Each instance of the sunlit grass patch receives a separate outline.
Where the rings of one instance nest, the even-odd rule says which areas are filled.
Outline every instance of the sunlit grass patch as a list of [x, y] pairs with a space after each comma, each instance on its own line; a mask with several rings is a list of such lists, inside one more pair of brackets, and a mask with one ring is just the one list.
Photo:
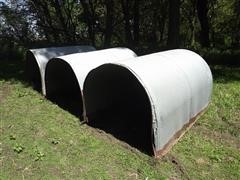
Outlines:
[[1, 66], [0, 79], [0, 153], [0, 179], [101, 179], [167, 179], [240, 179], [240, 172], [240, 82], [238, 78], [240, 77], [240, 68], [230, 68], [219, 66], [214, 67], [213, 71], [214, 83], [212, 99], [207, 111], [174, 147], [166, 156], [160, 159], [155, 159], [129, 146], [110, 135], [99, 131], [86, 125], [81, 125], [78, 118], [49, 101], [45, 99], [42, 95], [35, 91], [23, 81], [22, 66], [6, 65], [7, 69]]

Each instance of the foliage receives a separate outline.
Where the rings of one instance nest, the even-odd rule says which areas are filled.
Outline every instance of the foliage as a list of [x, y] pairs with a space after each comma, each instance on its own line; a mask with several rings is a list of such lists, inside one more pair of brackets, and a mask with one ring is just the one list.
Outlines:
[[24, 147], [22, 145], [18, 144], [16, 144], [13, 149], [14, 149], [15, 152], [20, 153], [23, 151]]
[[[198, 49], [202, 47], [213, 47], [219, 49], [235, 49], [240, 47], [240, 36], [239, 32], [240, 20], [240, 4], [238, 0], [215, 0], [211, 1], [207, 0], [187, 0], [183, 1], [177, 0], [153, 0], [149, 1], [129, 0], [83, 0], [79, 1], [73, 0], [60, 1], [50, 0], [44, 0], [40, 1], [28, 0], [24, 1], [20, 0], [11, 1], [7, 0], [0, 3], [0, 20], [1, 24], [0, 31], [0, 43], [9, 41], [29, 47], [52, 45], [81, 44], [91, 44], [100, 48], [116, 46], [125, 46], [130, 47], [137, 51], [139, 54], [143, 54], [173, 47], [184, 47], [194, 49]], [[175, 8], [171, 12], [171, 7]], [[179, 24], [176, 20], [179, 19]]]
[[21, 45], [24, 45], [34, 39], [34, 33], [35, 33], [31, 27], [32, 23], [29, 18], [28, 11], [26, 4], [24, 4], [24, 1], [16, 0], [18, 1], [7, 1], [4, 3], [0, 4], [0, 20], [1, 24], [0, 31], [0, 36], [1, 40], [6, 42], [10, 40], [12, 42], [10, 43], [17, 42]]

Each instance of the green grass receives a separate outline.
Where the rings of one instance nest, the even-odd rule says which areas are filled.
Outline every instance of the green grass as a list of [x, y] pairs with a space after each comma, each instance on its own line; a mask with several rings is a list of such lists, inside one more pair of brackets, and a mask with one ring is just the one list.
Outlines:
[[155, 159], [126, 145], [108, 134], [103, 133], [86, 125], [81, 125], [78, 118], [61, 109], [56, 105], [45, 99], [30, 87], [23, 80], [23, 66], [21, 61], [15, 62], [0, 61], [0, 138], [0, 179], [148, 179], [240, 179], [240, 68], [231, 68], [220, 66], [213, 67], [212, 70], [214, 77], [214, 86], [212, 100], [208, 110], [174, 147], [166, 156], [161, 159]]

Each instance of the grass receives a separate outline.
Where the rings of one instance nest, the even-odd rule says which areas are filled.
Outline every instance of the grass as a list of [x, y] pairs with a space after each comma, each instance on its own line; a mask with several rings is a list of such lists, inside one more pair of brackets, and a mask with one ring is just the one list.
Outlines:
[[155, 159], [121, 142], [110, 135], [85, 125], [81, 125], [76, 117], [44, 98], [30, 87], [23, 80], [23, 65], [21, 61], [0, 61], [0, 151], [0, 179], [240, 179], [240, 68], [232, 68], [220, 66], [216, 66], [212, 67], [214, 79], [214, 86], [212, 100], [208, 110], [174, 147], [166, 156], [161, 159]]

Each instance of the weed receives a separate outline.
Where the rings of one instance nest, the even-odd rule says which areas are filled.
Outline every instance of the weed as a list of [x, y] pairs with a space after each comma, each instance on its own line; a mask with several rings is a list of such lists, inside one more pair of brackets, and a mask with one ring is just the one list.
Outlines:
[[24, 150], [24, 147], [22, 145], [18, 144], [16, 144], [13, 149], [13, 150], [19, 154], [20, 153]]
[[55, 139], [53, 139], [52, 138], [51, 143], [55, 145], [59, 144], [59, 140]]
[[9, 136], [10, 141], [11, 140], [16, 140], [16, 136], [12, 134]]
[[42, 159], [45, 155], [43, 152], [38, 149], [38, 148], [37, 146], [34, 152], [35, 156], [34, 161], [37, 161], [42, 160]]

